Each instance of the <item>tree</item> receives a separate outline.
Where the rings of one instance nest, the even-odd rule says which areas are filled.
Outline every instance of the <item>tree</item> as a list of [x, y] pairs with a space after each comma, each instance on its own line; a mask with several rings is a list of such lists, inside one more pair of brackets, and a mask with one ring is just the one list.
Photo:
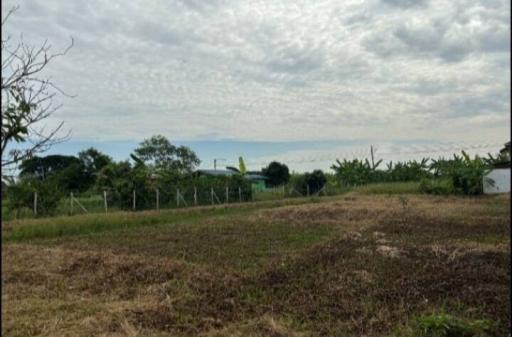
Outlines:
[[118, 183], [118, 180], [123, 180], [124, 183], [131, 181], [132, 168], [131, 164], [127, 161], [123, 161], [119, 162], [114, 162], [110, 163], [102, 168], [98, 173], [96, 183], [96, 187], [98, 191], [114, 189]]
[[148, 139], [144, 140], [134, 151], [134, 156], [159, 173], [176, 173], [180, 174], [192, 172], [200, 163], [200, 161], [194, 151], [187, 147], [181, 146], [177, 147], [171, 144], [167, 138], [161, 135], [156, 135]]
[[302, 174], [295, 174], [290, 178], [290, 183], [295, 190], [303, 195], [307, 195], [308, 191], [310, 195], [316, 193], [322, 189], [327, 182], [327, 179], [323, 171], [319, 170], [315, 170], [309, 174], [309, 172]]
[[102, 153], [95, 148], [91, 147], [78, 153], [78, 158], [82, 165], [84, 172], [86, 181], [85, 184], [89, 187], [93, 186], [101, 169], [112, 162], [112, 158], [107, 155]]
[[[46, 40], [40, 47], [28, 46], [21, 37], [17, 43], [11, 44], [12, 35], [1, 40], [2, 64], [1, 91], [2, 113], [1, 142], [1, 167], [6, 169], [34, 155], [45, 151], [55, 144], [66, 140], [69, 136], [57, 137], [58, 133], [63, 126], [63, 122], [51, 129], [46, 129], [41, 123], [53, 114], [61, 106], [52, 104], [57, 91], [68, 96], [61, 90], [48, 78], [41, 77], [41, 73], [53, 59], [66, 54], [73, 45], [73, 38], [71, 44], [62, 53], [50, 54], [51, 47]], [[10, 16], [16, 11], [18, 7], [13, 7], [2, 20], [2, 32]]]
[[20, 179], [35, 179], [48, 182], [57, 185], [64, 191], [83, 191], [87, 189], [91, 186], [87, 173], [81, 161], [77, 158], [73, 156], [57, 155], [50, 155], [43, 157], [35, 156], [22, 162], [20, 166]]
[[311, 173], [306, 173], [305, 176], [305, 181], [309, 188], [310, 193], [316, 193], [322, 189], [326, 183], [327, 179], [324, 174], [323, 171], [319, 170], [315, 170]]
[[20, 166], [20, 177], [23, 178], [33, 177], [41, 180], [45, 180], [50, 177], [61, 172], [73, 164], [80, 164], [80, 162], [77, 158], [73, 156], [59, 155], [50, 155], [42, 157], [35, 156], [29, 159], [24, 160]]
[[284, 164], [274, 161], [267, 166], [267, 167], [262, 169], [262, 173], [268, 178], [267, 183], [272, 186], [278, 186], [286, 183], [290, 180], [290, 175], [288, 167]]

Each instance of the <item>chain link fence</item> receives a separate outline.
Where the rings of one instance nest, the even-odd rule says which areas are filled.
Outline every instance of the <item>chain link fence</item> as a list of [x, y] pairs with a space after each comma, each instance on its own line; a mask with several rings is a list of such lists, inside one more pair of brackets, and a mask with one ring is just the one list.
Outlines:
[[139, 186], [130, 190], [109, 188], [102, 191], [90, 192], [71, 192], [67, 195], [57, 195], [48, 191], [28, 191], [21, 202], [14, 204], [4, 195], [10, 193], [7, 191], [2, 196], [3, 220], [8, 220], [37, 217], [63, 215], [68, 215], [120, 211], [162, 210], [189, 207], [271, 200], [277, 200], [286, 198], [311, 197], [334, 195], [340, 193], [336, 188], [325, 185], [319, 190], [311, 193], [309, 188], [300, 191], [290, 186], [283, 186], [268, 188], [262, 191], [255, 191], [250, 184], [240, 185], [233, 184], [222, 186], [218, 184], [207, 186], [183, 186], [157, 187]]

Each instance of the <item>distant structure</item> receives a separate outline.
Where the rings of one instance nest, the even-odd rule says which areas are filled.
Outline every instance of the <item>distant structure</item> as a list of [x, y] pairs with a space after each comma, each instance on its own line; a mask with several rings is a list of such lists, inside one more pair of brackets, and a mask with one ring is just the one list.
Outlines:
[[512, 151], [511, 150], [511, 141], [510, 141], [504, 144], [504, 149], [503, 147], [500, 151], [500, 154], [504, 155], [508, 153], [509, 159]]
[[510, 141], [506, 143], [505, 143], [503, 148], [499, 151], [500, 155], [500, 158], [502, 158], [502, 160], [494, 164], [494, 168], [510, 168], [511, 166], [511, 143]]
[[[247, 172], [243, 177], [251, 182], [251, 186], [254, 191], [260, 191], [265, 190], [266, 186], [265, 182], [268, 178], [258, 173], [254, 172]], [[240, 173], [232, 169], [199, 169], [194, 172], [199, 176], [225, 176], [229, 177], [235, 175], [240, 175]]]
[[494, 168], [483, 179], [483, 188], [484, 194], [510, 193], [511, 189], [511, 141], [505, 143], [503, 148], [500, 151], [500, 157], [504, 158], [504, 160], [494, 164]]
[[199, 169], [194, 172], [199, 176], [232, 176], [238, 173], [232, 170], [216, 169]]

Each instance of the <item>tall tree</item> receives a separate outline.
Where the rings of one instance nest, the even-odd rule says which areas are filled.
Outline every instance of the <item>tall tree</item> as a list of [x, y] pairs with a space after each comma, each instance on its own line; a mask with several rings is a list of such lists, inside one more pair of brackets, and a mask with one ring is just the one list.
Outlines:
[[[2, 34], [1, 46], [2, 60], [1, 93], [1, 111], [2, 115], [1, 138], [1, 167], [5, 169], [17, 164], [33, 155], [44, 151], [56, 143], [66, 140], [67, 136], [59, 137], [58, 133], [62, 127], [63, 123], [58, 124], [55, 128], [48, 129], [41, 123], [52, 115], [60, 106], [53, 103], [53, 99], [58, 92], [63, 93], [50, 79], [42, 76], [42, 72], [52, 60], [67, 53], [74, 43], [72, 38], [70, 46], [61, 53], [54, 54], [50, 53], [51, 46], [46, 41], [39, 47], [27, 45], [21, 37], [18, 42], [12, 43], [12, 36]], [[6, 14], [1, 23], [3, 32], [9, 17], [16, 11], [18, 7], [14, 7]]]
[[112, 162], [112, 158], [105, 154], [92, 147], [87, 149], [79, 152], [78, 157], [82, 165], [84, 172], [84, 177], [86, 180], [85, 184], [89, 187], [93, 186], [97, 178], [99, 171], [104, 167]]
[[20, 166], [20, 178], [24, 180], [30, 179], [34, 179], [47, 182], [55, 185], [66, 191], [83, 191], [90, 187], [91, 184], [80, 160], [74, 156], [56, 155], [50, 155], [43, 157], [35, 156], [22, 162]]
[[156, 135], [148, 139], [144, 140], [134, 151], [134, 155], [146, 165], [153, 168], [162, 173], [164, 172], [183, 173], [190, 173], [201, 163], [194, 151], [187, 147], [183, 146], [178, 147], [171, 144], [167, 138], [161, 135]]
[[20, 178], [27, 178], [29, 177], [44, 180], [55, 175], [60, 173], [67, 168], [72, 165], [80, 164], [80, 162], [77, 158], [73, 156], [59, 155], [50, 155], [42, 157], [36, 156], [29, 159], [23, 161], [19, 167], [20, 169]]

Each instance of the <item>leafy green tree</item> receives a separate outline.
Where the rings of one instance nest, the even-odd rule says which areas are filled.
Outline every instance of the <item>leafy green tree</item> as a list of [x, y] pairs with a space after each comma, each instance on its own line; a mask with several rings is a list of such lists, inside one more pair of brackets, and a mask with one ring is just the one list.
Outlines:
[[288, 167], [284, 164], [274, 161], [267, 166], [267, 167], [262, 169], [262, 174], [268, 178], [267, 183], [271, 186], [277, 186], [285, 184], [290, 180], [290, 175]]
[[[461, 155], [454, 154], [453, 159], [442, 159], [432, 161], [430, 168], [433, 173], [434, 180], [448, 179], [452, 181], [450, 185], [454, 193], [468, 195], [478, 195], [483, 193], [483, 180], [485, 176], [489, 171], [491, 166], [489, 162], [477, 156], [473, 159], [465, 152], [463, 150]], [[436, 186], [436, 181], [428, 182], [424, 180], [423, 185], [426, 187], [422, 190], [427, 193], [431, 193], [429, 186]]]
[[81, 164], [77, 157], [72, 156], [60, 155], [50, 155], [42, 157], [36, 156], [25, 160], [20, 164], [20, 178], [32, 177], [37, 178], [43, 180], [62, 171], [68, 167], [73, 164]]
[[201, 162], [193, 150], [185, 146], [181, 146], [177, 147], [171, 144], [167, 138], [161, 135], [156, 135], [148, 139], [144, 140], [134, 151], [134, 156], [140, 160], [146, 165], [153, 168], [160, 173], [173, 172], [180, 174], [189, 173], [193, 171]]
[[118, 183], [119, 180], [123, 180], [130, 181], [132, 169], [130, 162], [126, 161], [119, 162], [113, 162], [103, 167], [98, 173], [96, 183], [96, 188], [98, 191], [114, 189], [114, 188]]
[[457, 192], [468, 195], [477, 195], [483, 193], [483, 178], [489, 171], [488, 165], [478, 156], [473, 159], [466, 153], [462, 150], [462, 165], [452, 172], [452, 177], [453, 185], [456, 191]]
[[112, 158], [107, 155], [102, 153], [95, 148], [91, 147], [78, 153], [78, 158], [82, 166], [84, 173], [84, 184], [89, 188], [93, 186], [96, 182], [97, 176], [101, 169], [107, 165], [112, 163]]
[[47, 156], [41, 157], [36, 156], [22, 162], [20, 166], [20, 179], [38, 179], [42, 181], [50, 181], [64, 191], [84, 191], [90, 187], [87, 174], [81, 161], [77, 158], [73, 156], [57, 155], [51, 155]]
[[356, 159], [349, 161], [344, 158], [343, 162], [336, 160], [336, 164], [332, 165], [331, 167], [335, 172], [342, 186], [353, 186], [362, 185], [368, 183], [372, 181], [372, 174], [373, 170], [367, 159], [365, 162], [360, 160]]
[[309, 189], [310, 195], [316, 193], [322, 189], [327, 182], [327, 178], [324, 173], [320, 170], [315, 170], [310, 173], [298, 174], [296, 173], [291, 176], [290, 183], [294, 189], [303, 195], [307, 194]]
[[319, 191], [319, 190], [323, 188], [327, 181], [327, 179], [325, 175], [322, 170], [314, 170], [313, 172], [305, 174], [305, 181], [307, 185], [309, 185], [310, 194], [311, 193], [315, 193]]

